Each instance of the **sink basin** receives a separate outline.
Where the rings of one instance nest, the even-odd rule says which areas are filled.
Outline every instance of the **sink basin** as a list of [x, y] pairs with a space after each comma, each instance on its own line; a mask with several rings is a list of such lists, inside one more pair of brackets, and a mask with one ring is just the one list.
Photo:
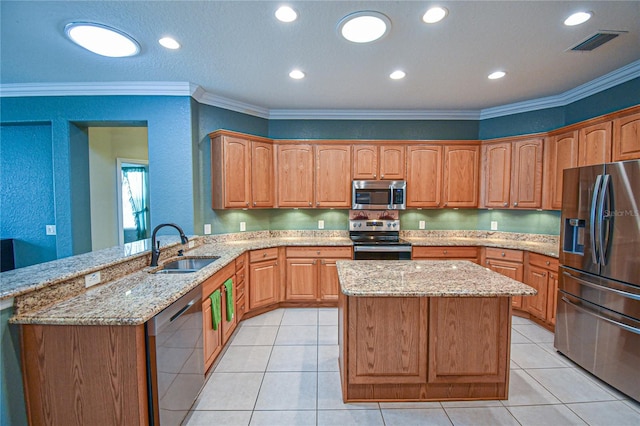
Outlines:
[[163, 264], [161, 269], [155, 272], [155, 274], [165, 274], [188, 273], [197, 272], [197, 271], [219, 259], [219, 256], [213, 256], [211, 257], [187, 258], [176, 260]]

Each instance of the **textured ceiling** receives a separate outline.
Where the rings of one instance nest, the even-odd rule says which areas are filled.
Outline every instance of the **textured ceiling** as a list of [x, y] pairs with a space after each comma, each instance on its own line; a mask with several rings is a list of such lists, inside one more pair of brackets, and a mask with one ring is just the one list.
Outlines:
[[[561, 94], [640, 59], [640, 1], [441, 1], [450, 13], [442, 23], [426, 26], [420, 18], [433, 1], [288, 1], [299, 12], [299, 20], [285, 25], [274, 18], [274, 10], [283, 2], [263, 1], [82, 1], [67, 2], [1, 1], [1, 84], [32, 83], [145, 82], [188, 82], [201, 86], [207, 93], [270, 109], [475, 110]], [[140, 56], [116, 59], [96, 56], [71, 43], [63, 34], [64, 25], [73, 21], [93, 21], [113, 26], [133, 36], [141, 45]], [[386, 14], [392, 22], [391, 32], [379, 41], [365, 45], [353, 44], [339, 37], [335, 26], [346, 14], [361, 10], [375, 10]], [[592, 52], [566, 52], [571, 47], [600, 30], [628, 31]], [[570, 13], [582, 9], [594, 11], [593, 19], [578, 27], [566, 27], [561, 23]], [[156, 41], [164, 35], [174, 36], [183, 46], [178, 52], [164, 49]], [[287, 77], [292, 68], [302, 68], [308, 76], [298, 82]], [[485, 76], [499, 68], [509, 72], [503, 80], [490, 81]], [[408, 76], [399, 82], [387, 78], [397, 68], [405, 70]]]

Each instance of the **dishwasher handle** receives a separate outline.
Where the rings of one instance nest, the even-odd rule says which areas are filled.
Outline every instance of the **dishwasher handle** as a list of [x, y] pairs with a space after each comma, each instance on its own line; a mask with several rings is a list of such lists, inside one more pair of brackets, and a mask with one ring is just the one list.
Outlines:
[[201, 302], [201, 287], [200, 285], [174, 302], [162, 311], [149, 320], [147, 326], [147, 334], [151, 336], [155, 336], [159, 334], [161, 330], [165, 328], [188, 311], [195, 305]]

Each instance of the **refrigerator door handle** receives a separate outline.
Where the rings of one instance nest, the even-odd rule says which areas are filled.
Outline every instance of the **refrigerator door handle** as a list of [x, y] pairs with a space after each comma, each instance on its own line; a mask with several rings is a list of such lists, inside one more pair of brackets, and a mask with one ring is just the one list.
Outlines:
[[636, 300], [640, 300], [640, 295], [620, 290], [605, 286], [598, 285], [583, 279], [579, 278], [572, 274], [564, 270], [562, 274], [582, 284], [595, 289], [602, 291], [608, 291], [612, 292], [624, 297]]
[[587, 309], [573, 302], [566, 297], [562, 295], [561, 300], [568, 304], [572, 306], [576, 309], [586, 313], [587, 314], [594, 316], [604, 321], [612, 324], [619, 327], [636, 334], [640, 335], [640, 329], [619, 322], [603, 316], [589, 309]]
[[590, 226], [589, 230], [592, 259], [593, 264], [600, 264], [600, 254], [598, 250], [599, 245], [596, 245], [596, 235], [600, 236], [596, 232], [596, 224], [597, 226], [596, 212], [599, 204], [598, 203], [600, 197], [600, 193], [602, 180], [602, 175], [598, 175], [594, 187], [594, 191], [592, 196], [590, 212]]
[[[600, 264], [604, 266], [607, 262], [607, 254], [606, 250], [609, 237], [609, 232], [606, 232], [604, 224], [605, 202], [606, 200], [609, 205], [609, 189], [611, 176], [609, 174], [605, 174], [603, 178], [600, 201], [598, 207], [598, 212], [597, 212], [599, 232], [598, 241], [600, 257]], [[607, 224], [611, 226], [610, 220], [607, 220]], [[610, 210], [610, 206], [608, 205], [606, 210]]]

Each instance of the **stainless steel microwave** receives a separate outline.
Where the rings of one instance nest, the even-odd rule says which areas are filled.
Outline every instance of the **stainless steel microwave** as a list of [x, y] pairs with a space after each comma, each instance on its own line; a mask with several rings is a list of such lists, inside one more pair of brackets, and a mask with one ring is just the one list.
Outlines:
[[406, 209], [406, 181], [380, 181], [354, 180], [352, 186], [352, 209], [395, 210], [401, 210]]

